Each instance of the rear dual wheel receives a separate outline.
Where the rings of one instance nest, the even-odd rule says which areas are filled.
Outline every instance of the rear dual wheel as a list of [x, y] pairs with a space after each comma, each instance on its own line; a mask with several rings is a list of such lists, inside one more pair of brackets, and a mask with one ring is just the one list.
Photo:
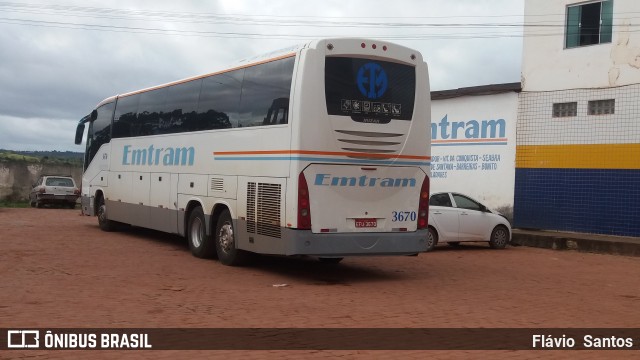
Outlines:
[[213, 237], [206, 234], [206, 222], [202, 207], [197, 207], [190, 214], [188, 223], [187, 234], [189, 245], [193, 255], [202, 258], [210, 258], [217, 257], [222, 264], [230, 266], [238, 266], [246, 264], [250, 259], [251, 254], [243, 250], [237, 248], [237, 244], [234, 229], [233, 222], [229, 211], [225, 210], [221, 213], [216, 224], [215, 231]]

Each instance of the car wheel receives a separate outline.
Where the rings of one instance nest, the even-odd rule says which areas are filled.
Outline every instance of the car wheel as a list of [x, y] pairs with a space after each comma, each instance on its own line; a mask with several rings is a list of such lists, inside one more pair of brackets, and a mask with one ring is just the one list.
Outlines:
[[98, 200], [97, 207], [97, 214], [99, 226], [101, 230], [109, 232], [116, 230], [116, 224], [114, 221], [107, 219], [107, 208], [103, 197], [101, 195]]
[[225, 265], [232, 266], [237, 266], [244, 265], [249, 261], [250, 253], [237, 248], [237, 244], [232, 219], [228, 210], [224, 210], [218, 219], [215, 234], [215, 243], [217, 255], [220, 262]]
[[458, 247], [460, 246], [460, 242], [449, 242], [448, 245], [452, 247]]
[[74, 201], [73, 203], [71, 202], [67, 204], [67, 207], [70, 209], [74, 209], [76, 205], [76, 204]]
[[43, 207], [43, 203], [41, 201], [37, 200], [36, 199], [35, 204], [36, 208], [41, 208]]
[[506, 227], [502, 225], [498, 225], [493, 229], [489, 243], [490, 247], [496, 249], [501, 249], [505, 248], [509, 240], [509, 232]]
[[321, 263], [330, 264], [336, 264], [340, 263], [343, 259], [342, 257], [330, 257], [332, 258], [324, 257], [319, 257], [318, 259]]
[[215, 250], [215, 245], [210, 237], [206, 234], [206, 222], [202, 207], [198, 207], [192, 210], [188, 219], [187, 232], [187, 238], [189, 245], [189, 247], [193, 255], [200, 258], [210, 258], [214, 257], [216, 249]]
[[437, 243], [438, 239], [438, 235], [435, 229], [431, 227], [428, 227], [427, 247], [426, 251], [428, 252], [433, 250], [435, 247]]

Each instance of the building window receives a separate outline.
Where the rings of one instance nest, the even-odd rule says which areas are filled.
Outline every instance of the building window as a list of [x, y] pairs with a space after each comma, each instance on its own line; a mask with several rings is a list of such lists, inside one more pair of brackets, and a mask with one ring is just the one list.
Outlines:
[[615, 114], [615, 99], [609, 99], [607, 100], [596, 100], [588, 102], [588, 114], [591, 115]]
[[612, 39], [612, 30], [613, 0], [607, 0], [572, 6], [567, 6], [565, 48], [571, 48], [589, 45], [605, 43], [610, 43]]
[[577, 102], [569, 102], [565, 103], [553, 103], [553, 117], [573, 117], [577, 116]]

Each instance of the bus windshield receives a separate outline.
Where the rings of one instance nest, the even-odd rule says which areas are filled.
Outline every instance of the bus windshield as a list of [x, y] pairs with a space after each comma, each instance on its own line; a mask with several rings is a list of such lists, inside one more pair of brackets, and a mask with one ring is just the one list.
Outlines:
[[391, 62], [361, 58], [337, 57], [326, 57], [325, 64], [325, 86], [327, 109], [329, 115], [350, 116], [354, 121], [374, 123], [388, 123], [392, 120], [411, 120], [414, 108], [416, 79], [415, 67]]

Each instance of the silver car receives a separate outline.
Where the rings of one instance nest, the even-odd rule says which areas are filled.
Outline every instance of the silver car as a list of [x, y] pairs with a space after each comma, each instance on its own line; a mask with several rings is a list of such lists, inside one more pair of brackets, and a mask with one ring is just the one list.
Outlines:
[[31, 206], [40, 208], [46, 204], [55, 204], [65, 206], [70, 208], [74, 208], [77, 200], [80, 195], [80, 191], [77, 187], [74, 180], [71, 176], [58, 176], [44, 175], [39, 177], [38, 181], [32, 187], [29, 197]]

